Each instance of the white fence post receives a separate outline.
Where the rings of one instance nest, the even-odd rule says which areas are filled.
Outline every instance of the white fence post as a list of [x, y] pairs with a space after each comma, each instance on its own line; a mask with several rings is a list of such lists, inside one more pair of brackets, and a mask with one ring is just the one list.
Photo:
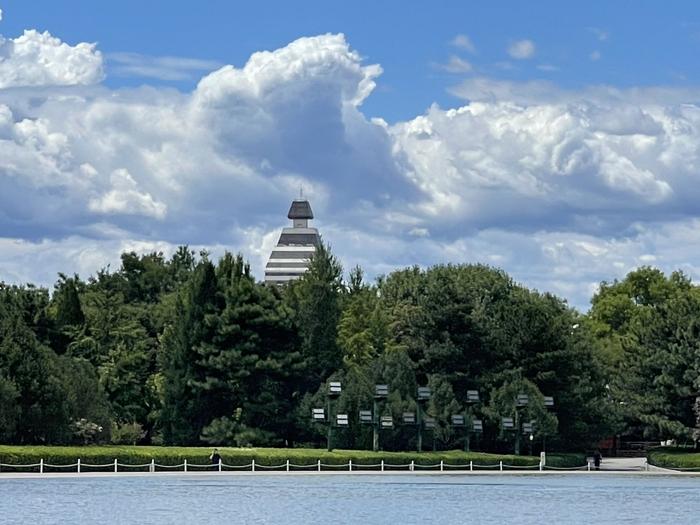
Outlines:
[[591, 464], [589, 460], [587, 463], [587, 469], [590, 473], [591, 469]]
[[43, 475], [44, 469], [44, 462], [43, 458], [41, 459], [40, 460], [40, 473], [42, 473]]
[[151, 461], [150, 471], [153, 473], [155, 472], [155, 461], [153, 457]]
[[256, 470], [255, 465], [255, 459], [253, 458], [251, 462], [251, 471], [254, 472]]
[[543, 471], [543, 464], [541, 460], [540, 459], [539, 466], [539, 471]]
[[443, 471], [444, 469], [444, 462], [442, 459], [440, 462], [440, 471]]
[[116, 458], [114, 460], [114, 472], [117, 473], [118, 471], [118, 462]]
[[409, 469], [411, 470], [409, 471], [414, 471], [415, 465], [414, 460], [411, 460]]
[[381, 463], [381, 468], [380, 466], [382, 473], [384, 470], [384, 461], [382, 458]]
[[349, 459], [348, 468], [349, 466], [349, 470], [351, 473], [352, 469], [352, 461], [353, 460]]
[[218, 467], [218, 471], [221, 472], [222, 470], [222, 458], [219, 458]]
[[470, 460], [469, 467], [470, 471], [473, 471], [473, 460]]
[[317, 468], [320, 473], [321, 470], [321, 462], [320, 458], [317, 462]]
[[503, 469], [503, 461], [501, 461], [503, 460], [499, 461], [499, 470], [502, 471]]
[[81, 460], [79, 457], [77, 460], [77, 472], [78, 474], [81, 473]]
[[289, 472], [290, 470], [290, 461], [288, 458], [286, 461], [286, 471]]
[[187, 472], [188, 471], [187, 460], [188, 459], [184, 459], [184, 472]]

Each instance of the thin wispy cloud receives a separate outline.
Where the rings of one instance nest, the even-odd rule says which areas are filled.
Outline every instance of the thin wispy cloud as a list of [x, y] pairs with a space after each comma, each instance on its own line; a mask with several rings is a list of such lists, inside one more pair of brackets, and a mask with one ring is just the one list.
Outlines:
[[597, 39], [598, 40], [602, 42], [608, 40], [610, 34], [606, 31], [596, 27], [588, 27], [587, 30], [592, 33], [594, 34]]
[[467, 35], [463, 34], [457, 34], [451, 42], [451, 45], [459, 49], [465, 50], [473, 54], [477, 53], [476, 52], [476, 48], [471, 39]]
[[591, 52], [589, 56], [590, 60], [592, 61], [596, 61], [600, 60], [601, 56], [602, 56], [600, 52], [601, 51], [596, 50], [592, 52]]
[[539, 70], [546, 72], [555, 72], [560, 71], [560, 68], [554, 65], [550, 64], [540, 64], [535, 67]]
[[493, 68], [497, 70], [504, 71], [513, 71], [517, 69], [518, 69], [512, 62], [508, 61], [501, 61], [493, 64]]
[[463, 74], [470, 73], [473, 69], [471, 63], [457, 56], [452, 55], [446, 64], [437, 64], [438, 68], [449, 73], [456, 74]]
[[203, 73], [212, 71], [219, 68], [222, 64], [216, 61], [184, 57], [164, 56], [158, 57], [132, 53], [119, 52], [106, 55], [109, 75], [150, 78], [168, 81], [186, 80], [196, 78]]
[[515, 41], [508, 47], [507, 51], [510, 56], [515, 59], [522, 60], [531, 58], [535, 55], [536, 49], [534, 42], [528, 39], [523, 40]]

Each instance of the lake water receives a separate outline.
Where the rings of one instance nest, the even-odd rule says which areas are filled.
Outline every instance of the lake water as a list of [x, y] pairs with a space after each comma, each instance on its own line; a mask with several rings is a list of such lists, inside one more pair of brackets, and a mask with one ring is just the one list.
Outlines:
[[365, 524], [504, 524], [582, 523], [607, 524], [700, 524], [700, 478], [680, 477], [593, 475], [502, 476], [430, 475], [349, 475], [320, 476], [280, 475], [182, 477], [175, 474], [166, 476], [41, 479], [0, 479], [0, 524], [55, 524], [59, 523], [130, 524], [266, 524], [279, 523], [291, 525], [360, 523]]

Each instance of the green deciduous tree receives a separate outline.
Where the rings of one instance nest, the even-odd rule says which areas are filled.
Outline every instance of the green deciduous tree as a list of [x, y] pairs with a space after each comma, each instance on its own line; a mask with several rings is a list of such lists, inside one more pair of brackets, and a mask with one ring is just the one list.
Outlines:
[[630, 273], [624, 280], [604, 284], [594, 298], [589, 316], [597, 329], [596, 334], [599, 346], [604, 349], [615, 347], [615, 358], [607, 361], [611, 397], [620, 408], [627, 434], [635, 438], [691, 440], [695, 424], [694, 404], [699, 391], [700, 358], [700, 294], [687, 277], [677, 272], [667, 277], [657, 269], [644, 267]]

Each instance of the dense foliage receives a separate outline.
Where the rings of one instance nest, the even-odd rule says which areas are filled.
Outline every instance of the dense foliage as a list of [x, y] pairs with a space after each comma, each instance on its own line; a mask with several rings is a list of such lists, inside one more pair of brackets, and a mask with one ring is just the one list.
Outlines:
[[[502, 418], [515, 415], [535, 426], [530, 448], [585, 449], [616, 433], [638, 438], [697, 440], [700, 430], [700, 291], [684, 276], [642, 267], [620, 282], [603, 283], [587, 316], [579, 313], [557, 297], [525, 289], [500, 270], [480, 265], [446, 265], [398, 270], [370, 285], [356, 267], [344, 282], [342, 268], [327, 246], [321, 246], [304, 278], [284, 288], [272, 287], [256, 282], [242, 256], [227, 254], [217, 261], [183, 247], [173, 255], [124, 253], [118, 271], [102, 270], [88, 280], [60, 275], [52, 293], [39, 287], [0, 285], [0, 442], [17, 444], [127, 444], [296, 446], [325, 444], [327, 427], [311, 421], [311, 408], [323, 407], [350, 415], [350, 426], [333, 432], [337, 448], [372, 449], [372, 428], [359, 423], [358, 410], [373, 409], [374, 384], [389, 384], [389, 397], [377, 404], [378, 416], [393, 416], [396, 425], [380, 435], [384, 450], [405, 450], [416, 447], [416, 427], [401, 424], [404, 412], [418, 412], [417, 387], [430, 386], [433, 396], [422, 408], [435, 422], [435, 431], [424, 431], [424, 447], [444, 450], [463, 447], [467, 433], [451, 425], [452, 414], [483, 419], [484, 433], [470, 444], [478, 450], [512, 452], [515, 435], [502, 429]], [[340, 380], [344, 390], [329, 406], [325, 386], [328, 380]], [[528, 393], [529, 406], [516, 410], [516, 397]], [[467, 404], [468, 390], [480, 392], [479, 403]], [[543, 396], [554, 396], [555, 410], [546, 409]]]

